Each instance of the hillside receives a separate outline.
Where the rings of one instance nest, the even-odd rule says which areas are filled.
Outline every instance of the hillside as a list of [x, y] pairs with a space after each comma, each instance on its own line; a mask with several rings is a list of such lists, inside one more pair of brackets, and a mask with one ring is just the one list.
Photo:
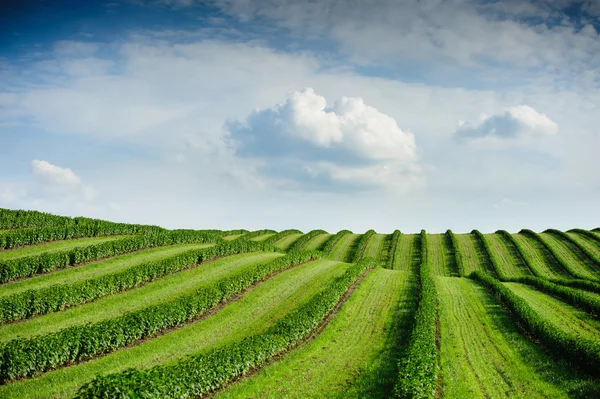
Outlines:
[[456, 234], [449, 230], [442, 234], [389, 232], [236, 230], [169, 230], [154, 226], [117, 223], [87, 218], [70, 218], [32, 211], [0, 210], [0, 398], [190, 398], [210, 395], [216, 398], [600, 398], [600, 230], [534, 231]]

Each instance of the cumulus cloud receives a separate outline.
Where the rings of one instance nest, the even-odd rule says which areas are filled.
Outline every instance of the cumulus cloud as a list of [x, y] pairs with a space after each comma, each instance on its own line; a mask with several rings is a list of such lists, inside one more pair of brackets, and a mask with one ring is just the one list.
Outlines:
[[455, 131], [454, 136], [458, 141], [474, 141], [486, 139], [505, 140], [512, 140], [527, 137], [556, 135], [558, 132], [558, 124], [553, 121], [546, 115], [526, 105], [518, 105], [518, 106], [507, 108], [504, 113], [488, 116], [484, 114], [478, 123], [472, 124], [461, 121], [457, 130]]
[[81, 184], [81, 179], [70, 169], [57, 166], [43, 160], [32, 160], [31, 165], [34, 174], [40, 177], [46, 181], [53, 184], [73, 186]]
[[417, 148], [413, 134], [402, 130], [393, 118], [364, 103], [362, 98], [343, 97], [329, 106], [326, 99], [311, 88], [291, 93], [283, 103], [267, 109], [253, 111], [244, 122], [231, 122], [227, 125], [238, 155], [268, 160], [262, 172], [299, 181], [321, 179], [325, 184], [338, 183], [362, 186], [379, 187], [399, 183], [406, 183], [409, 179], [394, 179], [402, 175], [411, 175], [418, 170]]

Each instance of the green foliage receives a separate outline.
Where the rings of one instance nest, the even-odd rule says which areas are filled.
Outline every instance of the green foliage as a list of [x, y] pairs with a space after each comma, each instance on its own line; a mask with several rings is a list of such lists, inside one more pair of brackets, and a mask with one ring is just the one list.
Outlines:
[[385, 268], [390, 269], [394, 269], [394, 264], [396, 256], [396, 252], [398, 247], [398, 242], [400, 238], [401, 233], [400, 230], [395, 230], [392, 235], [391, 240], [391, 245], [388, 252], [388, 257], [386, 263]]
[[156, 366], [147, 370], [130, 369], [123, 372], [104, 376], [99, 376], [79, 389], [75, 398], [184, 398], [197, 397], [212, 391], [254, 368], [259, 367], [272, 357], [293, 347], [311, 334], [334, 308], [351, 285], [367, 270], [375, 266], [376, 262], [372, 259], [366, 259], [350, 267], [341, 277], [331, 282], [325, 289], [296, 310], [287, 315], [263, 333], [251, 336], [242, 341], [187, 358], [177, 363]]
[[20, 278], [27, 277], [82, 263], [153, 247], [187, 243], [195, 243], [218, 242], [219, 235], [205, 231], [183, 230], [173, 230], [171, 231], [161, 231], [151, 235], [147, 234], [137, 236], [121, 238], [116, 240], [59, 251], [46, 252], [36, 255], [0, 261], [0, 282], [5, 283]]
[[149, 262], [132, 267], [120, 272], [106, 275], [76, 283], [57, 285], [37, 290], [30, 290], [5, 297], [0, 299], [0, 322], [12, 321], [48, 313], [93, 300], [106, 295], [114, 294], [178, 271], [192, 265], [223, 256], [255, 251], [278, 251], [274, 246], [257, 242], [244, 240], [240, 241], [235, 240], [230, 242], [222, 242], [212, 247], [190, 250], [161, 260]]
[[353, 233], [349, 230], [341, 230], [334, 235], [329, 238], [325, 244], [322, 250], [326, 255], [329, 255], [339, 240], [344, 236], [348, 234], [352, 234]]
[[556, 354], [563, 357], [586, 372], [596, 376], [600, 375], [600, 342], [593, 341], [558, 329], [553, 325], [545, 320], [522, 298], [505, 286], [498, 280], [483, 272], [475, 271], [470, 277], [480, 282], [494, 294], [499, 301], [505, 304], [516, 317], [522, 326]]
[[192, 294], [180, 296], [174, 300], [157, 304], [110, 319], [96, 323], [70, 327], [57, 332], [26, 339], [16, 339], [0, 346], [0, 381], [4, 382], [15, 379], [29, 376], [73, 362], [88, 359], [101, 354], [111, 352], [144, 338], [190, 321], [227, 299], [275, 273], [295, 265], [321, 258], [321, 253], [316, 251], [291, 252], [285, 256], [221, 279], [199, 289]]
[[266, 243], [273, 244], [277, 241], [289, 235], [294, 234], [301, 234], [303, 233], [299, 230], [295, 229], [287, 229], [289, 230], [284, 230], [270, 237], [264, 241]]
[[490, 248], [488, 243], [485, 237], [479, 230], [474, 230], [470, 233], [475, 236], [480, 246], [483, 250], [488, 261], [488, 263], [491, 267], [490, 271], [494, 276], [503, 278], [506, 277], [502, 271], [501, 267], [499, 265], [494, 253]]
[[546, 279], [555, 284], [569, 287], [582, 289], [591, 292], [600, 293], [600, 283], [588, 280], [580, 279]]
[[533, 275], [540, 277], [544, 276], [544, 273], [536, 267], [536, 262], [532, 261], [529, 251], [522, 246], [519, 241], [514, 238], [513, 235], [505, 230], [499, 230], [495, 232], [509, 244], [513, 246]]
[[238, 235], [245, 234], [249, 233], [249, 231], [245, 229], [238, 229], [234, 230], [231, 230], [223, 231], [221, 235], [221, 237], [223, 237], [233, 235]]
[[288, 249], [288, 251], [301, 251], [303, 248], [311, 239], [320, 234], [327, 234], [327, 232], [323, 230], [313, 230], [302, 236], [291, 245]]
[[427, 258], [427, 243], [426, 232], [421, 230], [421, 262], [418, 282], [420, 287], [418, 308], [415, 317], [415, 325], [409, 343], [400, 358], [399, 365], [398, 379], [394, 391], [394, 398], [434, 398], [438, 372], [438, 353], [436, 340], [438, 309], [436, 289], [432, 271]]
[[519, 232], [522, 234], [530, 237], [534, 239], [542, 245], [552, 256], [560, 266], [568, 274], [575, 277], [579, 277], [578, 271], [573, 268], [561, 255], [557, 250], [552, 243], [549, 242], [537, 233], [529, 229], [524, 229]]
[[465, 275], [464, 270], [465, 270], [464, 265], [464, 261], [462, 252], [460, 251], [457, 239], [455, 235], [451, 230], [447, 230], [446, 235], [449, 237], [453, 252], [455, 256], [456, 265], [458, 270], [458, 273], [461, 277]]
[[362, 257], [370, 239], [376, 233], [375, 231], [371, 229], [364, 233], [359, 240], [354, 254], [353, 255], [352, 262], [350, 263], [355, 263], [359, 261]]
[[597, 266], [600, 266], [600, 257], [586, 247], [581, 245], [569, 235], [559, 230], [555, 229], [547, 229], [545, 232], [553, 235], [569, 243], [580, 251], [588, 258]]

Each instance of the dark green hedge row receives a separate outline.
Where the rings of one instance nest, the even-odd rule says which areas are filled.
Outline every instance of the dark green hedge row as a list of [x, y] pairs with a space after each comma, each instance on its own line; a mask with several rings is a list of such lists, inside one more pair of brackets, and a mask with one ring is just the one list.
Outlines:
[[496, 277], [500, 277], [504, 276], [505, 277], [500, 267], [494, 254], [491, 250], [487, 241], [485, 237], [479, 230], [474, 230], [470, 233], [474, 235], [479, 243], [480, 248], [482, 248], [485, 253], [485, 257], [487, 258], [490, 269], [488, 272], [490, 272]]
[[545, 232], [565, 241], [569, 243], [580, 251], [596, 265], [596, 266], [600, 266], [600, 257], [595, 253], [591, 251], [586, 247], [581, 245], [569, 235], [559, 230], [555, 229], [547, 229]]
[[376, 233], [375, 231], [371, 229], [364, 233], [360, 238], [357, 244], [356, 250], [355, 251], [353, 255], [352, 262], [350, 263], [355, 263], [359, 261], [362, 257], [370, 239]]
[[156, 366], [146, 370], [130, 369], [121, 373], [99, 376], [79, 389], [75, 398], [186, 398], [197, 397], [217, 389], [236, 377], [243, 375], [253, 368], [259, 367], [272, 357], [291, 348], [310, 335], [323, 321], [339, 302], [350, 286], [367, 270], [375, 266], [376, 262], [371, 259], [367, 259], [353, 265], [340, 277], [331, 282], [326, 288], [297, 309], [285, 316], [277, 323], [263, 333], [251, 336], [239, 342], [192, 356], [173, 364]]
[[237, 229], [235, 230], [231, 230], [223, 231], [221, 236], [223, 237], [232, 235], [236, 235], [245, 234], [249, 233], [249, 231], [245, 229]]
[[426, 232], [421, 230], [421, 259], [420, 272], [418, 277], [419, 287], [419, 302], [415, 317], [415, 324], [407, 347], [402, 355], [398, 365], [399, 369], [398, 379], [395, 386], [394, 393], [394, 398], [434, 398], [438, 372], [438, 353], [436, 343], [436, 337], [438, 310], [436, 289], [432, 271], [427, 259], [427, 241]]
[[553, 244], [549, 243], [545, 238], [541, 236], [537, 233], [529, 229], [524, 229], [519, 232], [522, 234], [528, 236], [532, 238], [542, 245], [552, 256], [556, 261], [561, 268], [568, 274], [576, 278], [585, 278], [585, 276], [581, 276], [577, 270], [573, 269], [568, 261], [554, 248]]
[[600, 293], [600, 283], [588, 280], [578, 279], [547, 279], [552, 283], [560, 285], [569, 287], [582, 289], [591, 292]]
[[288, 251], [299, 251], [303, 249], [303, 248], [311, 239], [320, 234], [327, 234], [327, 232], [323, 230], [313, 230], [302, 236], [291, 245], [288, 249]]
[[506, 279], [505, 281], [517, 282], [529, 285], [558, 298], [595, 316], [600, 316], [600, 299], [596, 296], [592, 294], [580, 291], [555, 283], [550, 280], [538, 277], [528, 276]]
[[396, 256], [396, 252], [398, 249], [398, 244], [401, 234], [400, 230], [395, 230], [392, 235], [391, 240], [391, 244], [388, 253], [388, 255], [385, 268], [390, 269], [394, 269], [394, 264]]
[[295, 252], [269, 262], [255, 266], [201, 287], [194, 293], [181, 296], [173, 300], [157, 304], [110, 319], [96, 323], [70, 327], [57, 332], [26, 339], [14, 340], [0, 346], [0, 381], [4, 382], [15, 379], [30, 376], [74, 362], [117, 350], [136, 341], [190, 321], [206, 312], [221, 302], [276, 273], [292, 266], [320, 258], [321, 252], [312, 251], [299, 253]]
[[545, 274], [536, 267], [536, 263], [531, 257], [531, 253], [520, 244], [513, 236], [513, 235], [505, 230], [499, 230], [495, 232], [505, 240], [508, 244], [513, 246], [521, 257], [526, 265], [533, 274], [535, 276], [540, 277], [544, 277]]
[[275, 230], [268, 229], [264, 229], [262, 230], [258, 230], [247, 233], [242, 236], [237, 238], [236, 240], [249, 240], [256, 237], [266, 234], [277, 233]]
[[597, 244], [600, 244], [600, 236], [596, 234], [595, 234], [591, 231], [586, 230], [578, 228], [577, 228], [569, 230], [569, 232], [579, 233], [577, 234], [583, 235], [587, 237]]
[[171, 231], [162, 231], [156, 234], [127, 237], [121, 238], [111, 241], [68, 249], [59, 251], [45, 252], [38, 255], [28, 256], [0, 261], [0, 282], [4, 283], [20, 278], [27, 277], [82, 263], [153, 247], [187, 243], [201, 243], [216, 242], [220, 240], [219, 235], [202, 231], [184, 230], [173, 230]]
[[455, 257], [456, 264], [458, 271], [459, 276], [464, 276], [465, 272], [463, 255], [459, 248], [459, 244], [455, 235], [451, 230], [447, 230], [446, 234], [450, 239], [450, 240]]
[[289, 235], [294, 234], [302, 234], [303, 232], [299, 230], [293, 229], [287, 229], [289, 230], [284, 230], [268, 238], [264, 241], [266, 243], [273, 244], [277, 241]]
[[135, 233], [142, 232], [148, 230], [162, 229], [157, 226], [119, 223], [84, 217], [69, 217], [52, 215], [52, 214], [35, 211], [15, 210], [0, 208], [0, 229], [13, 229], [30, 228], [53, 227], [72, 227], [87, 228], [93, 231], [95, 229], [107, 229], [116, 228], [125, 229], [125, 226], [129, 226], [130, 232]]
[[578, 366], [583, 370], [593, 375], [600, 375], [600, 342], [582, 338], [583, 337], [559, 330], [551, 323], [545, 320], [524, 300], [499, 281], [485, 273], [478, 271], [471, 274], [472, 278], [480, 282], [493, 293], [495, 297], [507, 306], [510, 311], [514, 314], [522, 326], [530, 333], [536, 337], [548, 348], [560, 356], [565, 358], [573, 364]]
[[326, 255], [330, 254], [333, 248], [342, 237], [348, 234], [352, 234], [352, 232], [348, 230], [341, 230], [334, 235], [329, 238], [322, 249], [322, 250]]
[[0, 299], [0, 322], [12, 321], [44, 314], [64, 309], [71, 306], [91, 301], [100, 297], [124, 291], [142, 284], [181, 270], [191, 265], [195, 265], [214, 258], [241, 253], [266, 250], [271, 251], [278, 250], [273, 246], [252, 241], [233, 241], [229, 242], [222, 242], [212, 247], [190, 250], [161, 260], [153, 261], [131, 267], [122, 271], [79, 282], [52, 286], [37, 290], [30, 290], [9, 296]]

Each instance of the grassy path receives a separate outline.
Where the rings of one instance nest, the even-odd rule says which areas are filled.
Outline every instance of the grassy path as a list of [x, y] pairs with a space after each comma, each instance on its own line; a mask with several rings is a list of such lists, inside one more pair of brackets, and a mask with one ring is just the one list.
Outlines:
[[253, 376], [242, 380], [214, 396], [219, 399], [246, 398], [371, 398], [389, 398], [396, 376], [396, 366], [399, 350], [410, 334], [411, 317], [414, 312], [416, 284], [409, 273], [382, 269], [376, 269], [368, 275], [321, 334], [313, 340], [263, 369]]
[[250, 241], [255, 241], [260, 242], [264, 241], [270, 237], [274, 236], [277, 233], [269, 233], [261, 235], [251, 238]]
[[471, 234], [455, 234], [457, 242], [458, 250], [462, 254], [463, 258], [464, 273], [468, 276], [471, 273], [478, 270], [486, 271], [487, 269], [485, 265], [488, 261], [481, 259], [481, 254], [475, 241], [475, 237]]
[[598, 280], [597, 268], [594, 263], [590, 260], [575, 246], [568, 242], [552, 234], [546, 233], [539, 233], [540, 236], [550, 245], [555, 249], [558, 257], [562, 258], [564, 262], [571, 266], [573, 273], [576, 273], [575, 277], [578, 278], [591, 279]]
[[600, 258], [600, 242], [577, 232], [567, 232], [566, 234], [569, 236], [580, 245], [588, 250]]
[[64, 311], [57, 312], [15, 323], [0, 325], [0, 343], [12, 339], [17, 335], [24, 337], [52, 332], [75, 325], [80, 325], [90, 322], [98, 322], [102, 320], [119, 316], [126, 312], [136, 310], [183, 295], [193, 292], [202, 286], [223, 277], [258, 264], [267, 262], [282, 255], [275, 253], [250, 253], [226, 257], [194, 268], [170, 275], [141, 287], [118, 294], [104, 297], [90, 303], [70, 308]]
[[421, 237], [417, 234], [400, 234], [394, 261], [393, 269], [407, 271], [416, 271], [420, 262], [420, 254], [419, 250], [420, 246], [419, 241]]
[[449, 249], [446, 242], [446, 238], [444, 234], [428, 234], [427, 239], [428, 259], [434, 275], [446, 276], [457, 275], [454, 271], [456, 269], [454, 256]]
[[542, 275], [541, 277], [554, 278], [570, 278], [570, 276], [565, 274], [561, 267], [557, 264], [555, 259], [552, 256], [540, 243], [533, 239], [522, 234], [511, 234], [514, 238], [524, 249], [529, 262], [534, 264], [534, 268], [539, 271]]
[[375, 234], [370, 238], [362, 257], [371, 257], [376, 259], [379, 261], [385, 261], [387, 256], [383, 252], [385, 241], [389, 235], [386, 234]]
[[300, 233], [298, 234], [291, 234], [282, 238], [274, 243], [274, 245], [283, 250], [287, 250], [290, 246], [302, 236], [305, 235]]
[[303, 249], [306, 250], [319, 250], [324, 246], [326, 242], [332, 235], [333, 234], [319, 234], [314, 237], [307, 243], [306, 244]]
[[600, 341], [600, 320], [595, 319], [586, 313], [551, 296], [541, 292], [530, 286], [517, 283], [503, 283], [519, 296], [526, 300], [533, 309], [543, 318], [552, 324], [558, 330], [575, 333], [575, 334], [588, 339]]
[[57, 241], [13, 249], [0, 251], [0, 261], [2, 261], [22, 257], [38, 255], [45, 252], [52, 252], [64, 250], [69, 250], [78, 247], [84, 247], [92, 245], [116, 240], [122, 238], [129, 236], [124, 235], [118, 236], [106, 236], [85, 238]]
[[12, 398], [71, 398], [78, 387], [90, 380], [98, 373], [109, 373], [122, 371], [128, 368], [148, 368], [157, 364], [174, 362], [186, 356], [240, 340], [249, 335], [264, 331], [283, 316], [307, 301], [310, 297], [324, 288], [328, 282], [344, 273], [349, 265], [329, 260], [319, 260], [286, 271], [263, 283], [236, 301], [209, 317], [159, 337], [144, 342], [140, 345], [116, 352], [89, 362], [47, 373], [37, 378], [21, 381], [0, 387], [0, 397], [7, 399]]
[[340, 239], [333, 248], [329, 256], [329, 258], [340, 261], [350, 261], [354, 253], [355, 246], [362, 235], [358, 234], [347, 234]]
[[74, 283], [112, 273], [118, 272], [137, 265], [148, 262], [162, 259], [193, 249], [208, 247], [214, 244], [180, 244], [166, 247], [158, 247], [118, 256], [103, 260], [89, 263], [84, 265], [60, 269], [55, 272], [53, 272], [6, 284], [0, 285], [0, 297], [14, 294], [28, 290], [45, 288], [53, 285]]
[[472, 280], [461, 278], [436, 277], [440, 308], [441, 348], [441, 363], [443, 379], [443, 398], [567, 398], [585, 382], [572, 375], [568, 365], [557, 362], [549, 357], [543, 350], [521, 336], [515, 324], [487, 291]]
[[492, 253], [495, 257], [503, 275], [507, 277], [515, 277], [532, 275], [531, 271], [523, 261], [512, 244], [508, 243], [504, 238], [497, 234], [485, 234], [486, 240]]

